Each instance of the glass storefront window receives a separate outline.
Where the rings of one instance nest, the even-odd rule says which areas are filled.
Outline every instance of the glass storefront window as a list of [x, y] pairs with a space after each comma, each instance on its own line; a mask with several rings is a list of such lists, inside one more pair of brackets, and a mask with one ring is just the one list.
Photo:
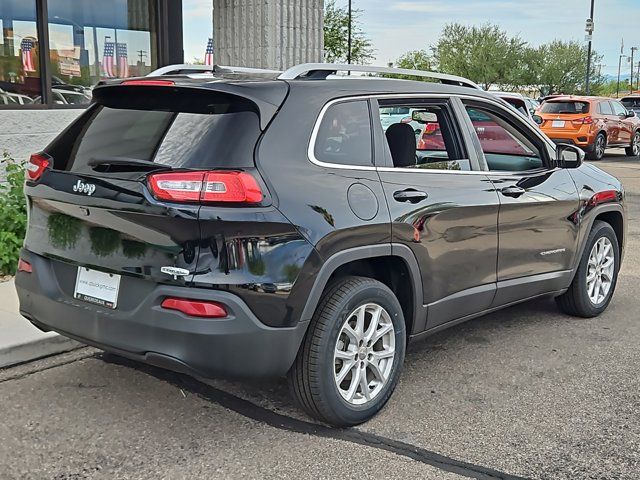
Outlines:
[[112, 0], [107, 2], [103, 0], [48, 0], [48, 20], [53, 103], [59, 104], [89, 104], [92, 87], [102, 79], [143, 76], [157, 68], [157, 56], [156, 0]]
[[40, 64], [40, 44], [38, 40], [36, 21], [36, 9], [35, 0], [0, 0], [0, 29], [2, 33], [0, 37], [0, 105], [18, 105], [32, 104], [36, 101], [40, 101], [41, 91]]

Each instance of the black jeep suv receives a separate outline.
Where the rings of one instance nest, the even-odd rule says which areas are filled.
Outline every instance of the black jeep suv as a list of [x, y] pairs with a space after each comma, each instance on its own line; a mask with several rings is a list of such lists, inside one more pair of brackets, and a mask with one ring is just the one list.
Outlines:
[[544, 295], [554, 296], [563, 312], [588, 318], [602, 313], [611, 301], [622, 258], [625, 234], [624, 193], [619, 181], [583, 160], [583, 152], [572, 146], [557, 146], [507, 104], [461, 78], [433, 73], [409, 72], [440, 80], [434, 83], [353, 76], [343, 79], [333, 73], [358, 67], [303, 64], [279, 76], [237, 73], [181, 74], [112, 82], [95, 87], [92, 105], [42, 152], [31, 156], [25, 185], [30, 220], [16, 279], [21, 313], [37, 326], [120, 355], [200, 377], [258, 377], [287, 375], [295, 398], [310, 415], [334, 425], [354, 425], [369, 419], [385, 405], [398, 381], [408, 341], [513, 304]]

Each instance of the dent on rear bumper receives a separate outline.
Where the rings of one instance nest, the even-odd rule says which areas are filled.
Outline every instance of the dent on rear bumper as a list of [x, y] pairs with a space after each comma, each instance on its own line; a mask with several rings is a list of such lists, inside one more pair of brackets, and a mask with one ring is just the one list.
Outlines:
[[[305, 322], [289, 328], [274, 328], [262, 324], [241, 299], [228, 292], [212, 290], [159, 285], [141, 299], [135, 308], [124, 310], [112, 310], [79, 301], [68, 295], [57, 285], [55, 278], [49, 276], [48, 259], [33, 255], [28, 258], [34, 268], [34, 274], [19, 272], [16, 277], [16, 287], [19, 297], [21, 314], [41, 328], [49, 329], [106, 350], [159, 366], [207, 378], [223, 376], [234, 377], [266, 377], [284, 375], [292, 365], [307, 327]], [[229, 317], [222, 319], [205, 319], [189, 317], [179, 312], [164, 309], [160, 306], [162, 298], [173, 296], [221, 302], [227, 306]]]

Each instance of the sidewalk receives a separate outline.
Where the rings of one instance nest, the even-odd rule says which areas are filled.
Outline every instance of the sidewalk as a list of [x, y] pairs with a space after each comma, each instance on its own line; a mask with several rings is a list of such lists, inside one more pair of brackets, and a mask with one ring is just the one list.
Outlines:
[[52, 332], [43, 333], [32, 325], [24, 318], [19, 313], [18, 299], [16, 294], [13, 280], [6, 282], [0, 283], [0, 368], [71, 350], [80, 347], [81, 344]]

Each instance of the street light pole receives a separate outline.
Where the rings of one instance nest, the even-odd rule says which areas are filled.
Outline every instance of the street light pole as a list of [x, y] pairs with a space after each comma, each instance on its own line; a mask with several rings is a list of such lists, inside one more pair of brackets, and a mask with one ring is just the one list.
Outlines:
[[621, 70], [622, 60], [625, 55], [623, 54], [622, 53], [619, 57], [618, 75], [617, 78], [616, 98], [619, 98], [620, 88], [620, 82]]
[[352, 55], [352, 0], [349, 0], [348, 5], [348, 42], [347, 63], [351, 65]]
[[590, 95], [590, 72], [591, 68], [592, 46], [592, 36], [594, 29], [594, 16], [595, 0], [591, 0], [590, 18], [587, 21], [586, 30], [588, 34], [588, 54], [587, 63], [586, 80], [585, 85], [586, 95]]
[[634, 55], [636, 50], [637, 52], [638, 48], [639, 47], [631, 47], [631, 68], [630, 87], [630, 91], [631, 95], [633, 92], [634, 72], [634, 66], [635, 68], [634, 61]]

